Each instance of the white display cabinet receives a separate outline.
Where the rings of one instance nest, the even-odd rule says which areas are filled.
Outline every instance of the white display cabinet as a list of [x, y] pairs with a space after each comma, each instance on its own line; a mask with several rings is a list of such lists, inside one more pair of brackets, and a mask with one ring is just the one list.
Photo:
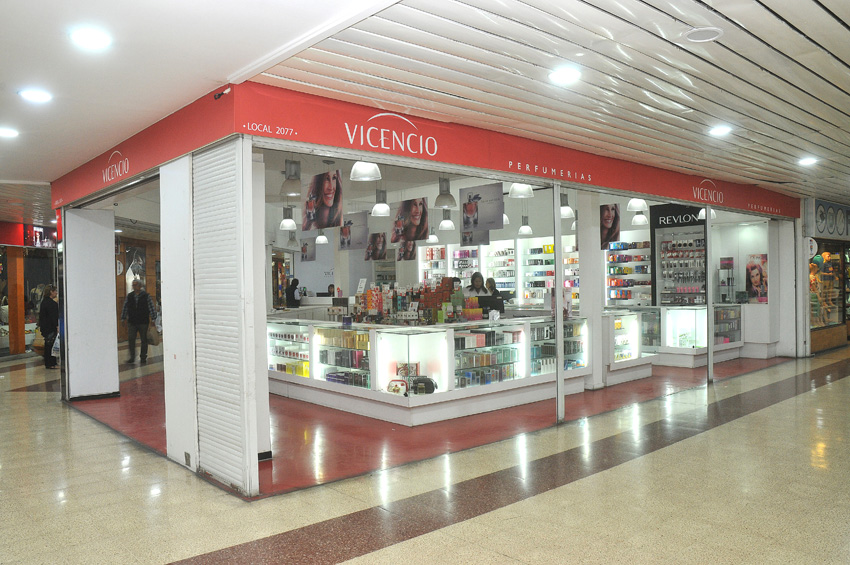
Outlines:
[[463, 247], [456, 244], [447, 244], [448, 268], [448, 276], [461, 278], [463, 286], [469, 285], [473, 273], [481, 270], [480, 249], [478, 246], [471, 246]]
[[641, 313], [624, 310], [611, 310], [605, 312], [603, 316], [604, 332], [604, 340], [608, 350], [606, 358], [607, 362], [604, 378], [605, 385], [608, 386], [651, 376], [654, 354], [643, 351], [641, 337]]
[[543, 305], [554, 287], [555, 258], [553, 237], [526, 238], [519, 239], [517, 247], [519, 255], [518, 260], [519, 279], [518, 277], [517, 302], [521, 305]]
[[[686, 306], [682, 307], [660, 307], [662, 343], [658, 350], [658, 363], [667, 366], [694, 368], [705, 366], [708, 360], [708, 332], [707, 321], [708, 309], [704, 306]], [[719, 362], [738, 358], [743, 344], [741, 337], [741, 307], [737, 305], [715, 306], [714, 362]]]
[[433, 287], [440, 283], [444, 277], [449, 276], [449, 260], [447, 248], [443, 245], [435, 245], [433, 246], [424, 246], [418, 248], [418, 257], [419, 261], [418, 278], [418, 282], [426, 282]]
[[[550, 316], [413, 327], [326, 323], [293, 320], [268, 322], [270, 391], [276, 394], [404, 425], [412, 426], [554, 398], [557, 363], [554, 319]], [[564, 341], [581, 343], [573, 347], [566, 376], [568, 393], [583, 392], [583, 371], [587, 371], [587, 333], [585, 320], [570, 319], [570, 335]]]
[[494, 278], [497, 287], [500, 291], [517, 292], [517, 273], [516, 240], [510, 240], [492, 241], [490, 245], [482, 246], [482, 253], [485, 261], [482, 273], [485, 278]]

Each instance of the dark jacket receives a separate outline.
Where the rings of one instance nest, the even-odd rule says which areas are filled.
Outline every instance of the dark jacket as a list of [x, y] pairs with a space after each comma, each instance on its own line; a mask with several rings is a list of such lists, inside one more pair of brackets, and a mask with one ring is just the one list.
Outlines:
[[286, 300], [286, 304], [287, 308], [298, 308], [300, 305], [300, 291], [296, 298], [297, 287], [292, 286], [288, 286], [285, 291]]
[[121, 320], [127, 319], [130, 324], [137, 325], [143, 325], [148, 324], [151, 320], [156, 318], [156, 311], [151, 298], [147, 292], [141, 291], [137, 298], [134, 292], [131, 292], [126, 296], [122, 312]]
[[46, 336], [51, 334], [57, 332], [59, 323], [59, 307], [56, 302], [48, 297], [45, 297], [42, 301], [40, 306], [38, 326], [43, 336]]

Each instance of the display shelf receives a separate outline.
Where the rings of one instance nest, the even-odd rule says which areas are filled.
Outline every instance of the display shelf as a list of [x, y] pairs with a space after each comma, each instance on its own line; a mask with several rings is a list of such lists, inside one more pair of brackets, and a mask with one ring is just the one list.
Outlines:
[[610, 243], [605, 255], [606, 265], [606, 290], [605, 294], [606, 306], [618, 305], [648, 305], [652, 298], [651, 265], [651, 241], [619, 241]]
[[587, 367], [588, 341], [587, 320], [583, 318], [572, 318], [564, 321], [564, 335], [563, 339], [564, 369], [568, 371]]
[[458, 326], [453, 332], [454, 355], [454, 388], [465, 388], [488, 385], [529, 376], [527, 365], [528, 351], [527, 334], [529, 330], [526, 324], [509, 321], [503, 323], [477, 323]]
[[370, 330], [364, 327], [350, 328], [344, 327], [314, 326], [311, 341], [312, 352], [311, 377], [333, 383], [371, 389], [371, 377], [372, 369], [369, 355], [371, 339]]
[[693, 305], [706, 303], [705, 240], [704, 229], [700, 226], [691, 226], [656, 231], [656, 243], [658, 247], [656, 281], [658, 288], [657, 305]]
[[554, 286], [554, 279], [556, 262], [554, 252], [554, 241], [552, 237], [537, 237], [518, 240], [519, 260], [520, 264], [518, 268], [520, 274], [518, 282], [522, 286], [518, 289], [519, 305], [538, 305], [543, 304]]
[[297, 323], [276, 322], [267, 324], [267, 332], [268, 348], [267, 353], [269, 370], [287, 375], [309, 378], [309, 360], [310, 356], [309, 335], [310, 330], [309, 326]]

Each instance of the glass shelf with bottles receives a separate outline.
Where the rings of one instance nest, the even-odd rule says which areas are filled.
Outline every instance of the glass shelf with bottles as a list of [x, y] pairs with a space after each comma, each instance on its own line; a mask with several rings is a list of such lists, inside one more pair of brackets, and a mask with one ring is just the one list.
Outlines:
[[268, 352], [267, 358], [269, 370], [293, 376], [310, 377], [309, 368], [310, 351], [309, 342], [309, 326], [298, 323], [270, 322], [267, 326]]
[[588, 334], [587, 327], [587, 320], [584, 318], [571, 318], [564, 321], [564, 369], [569, 370], [587, 367], [587, 338]]
[[705, 236], [683, 233], [672, 236], [665, 234], [659, 245], [660, 253], [658, 264], [657, 280], [659, 285], [659, 296], [658, 305], [697, 305], [706, 303], [705, 290], [706, 285], [705, 264]]
[[320, 326], [315, 326], [312, 343], [314, 364], [312, 374], [314, 379], [364, 388], [371, 388], [370, 371], [370, 333], [369, 329]]
[[643, 303], [650, 304], [652, 297], [651, 272], [651, 241], [628, 242], [610, 242], [606, 254], [606, 305], [620, 304], [624, 301], [630, 301], [637, 304]]
[[741, 342], [741, 305], [731, 305], [729, 306], [716, 306], [714, 317], [714, 344], [719, 345]]
[[614, 363], [632, 360], [640, 357], [640, 345], [638, 340], [639, 326], [639, 316], [634, 314], [611, 315], [613, 327], [613, 346], [612, 350]]
[[465, 280], [471, 278], [472, 274], [479, 270], [478, 248], [462, 248], [452, 251], [452, 259], [451, 268], [454, 273], [450, 276], [455, 276]]
[[454, 357], [455, 365], [454, 376], [456, 389], [492, 384], [526, 377], [526, 365], [525, 331], [524, 324], [511, 323], [487, 323], [459, 325], [454, 331]]
[[420, 280], [426, 280], [434, 282], [439, 282], [443, 277], [447, 276], [448, 270], [448, 261], [446, 253], [446, 248], [443, 246], [429, 246], [423, 248], [421, 253], [420, 270]]
[[500, 290], [514, 290], [516, 287], [516, 256], [512, 241], [501, 244], [497, 242], [489, 246], [487, 253], [486, 276], [494, 278], [496, 284], [496, 288]]

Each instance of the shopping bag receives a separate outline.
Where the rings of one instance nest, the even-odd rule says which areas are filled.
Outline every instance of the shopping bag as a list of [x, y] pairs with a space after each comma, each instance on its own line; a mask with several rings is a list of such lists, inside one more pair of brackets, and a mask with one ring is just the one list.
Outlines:
[[53, 341], [53, 347], [52, 345], [51, 355], [54, 357], [59, 358], [61, 354], [61, 346], [60, 339], [57, 334]]
[[147, 341], [149, 345], [156, 346], [160, 344], [161, 340], [160, 336], [155, 327], [150, 324], [147, 329]]

